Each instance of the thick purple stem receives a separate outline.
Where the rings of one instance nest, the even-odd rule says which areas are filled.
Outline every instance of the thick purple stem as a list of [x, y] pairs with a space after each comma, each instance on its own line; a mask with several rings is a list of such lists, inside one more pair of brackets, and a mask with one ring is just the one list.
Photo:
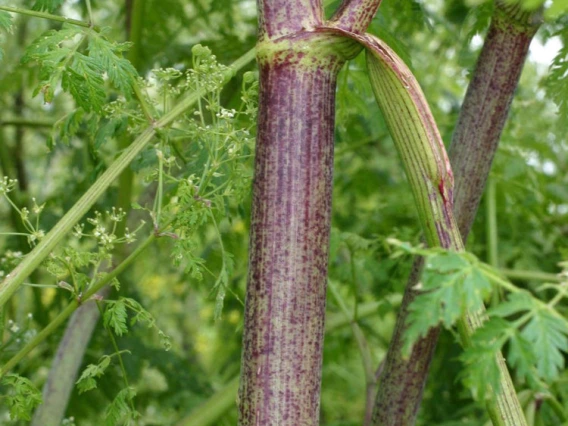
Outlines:
[[336, 12], [330, 20], [329, 25], [354, 33], [364, 33], [375, 15], [382, 0], [344, 0]]
[[319, 51], [311, 39], [322, 39], [320, 35], [309, 35], [292, 49], [292, 42], [272, 43], [259, 49], [260, 89], [258, 129], [251, 234], [250, 262], [247, 291], [239, 405], [239, 425], [317, 425], [319, 421], [319, 408], [331, 202], [334, 122], [334, 99], [337, 73], [343, 61], [329, 50]]
[[259, 21], [259, 31], [258, 38], [260, 42], [266, 39], [275, 39], [313, 28], [322, 24], [323, 20], [323, 9], [321, 0], [257, 0]]
[[[497, 7], [474, 73], [467, 92], [453, 137], [449, 155], [455, 179], [455, 191], [454, 212], [464, 242], [472, 225], [499, 140], [531, 41], [538, 27], [538, 20], [533, 16], [519, 12], [518, 7]], [[440, 330], [432, 329], [427, 336], [416, 343], [408, 359], [403, 359], [401, 352], [409, 305], [417, 295], [413, 289], [418, 281], [423, 260], [417, 258], [409, 279], [379, 384], [374, 416], [374, 425], [389, 426], [414, 424], [422, 396], [424, 386]]]

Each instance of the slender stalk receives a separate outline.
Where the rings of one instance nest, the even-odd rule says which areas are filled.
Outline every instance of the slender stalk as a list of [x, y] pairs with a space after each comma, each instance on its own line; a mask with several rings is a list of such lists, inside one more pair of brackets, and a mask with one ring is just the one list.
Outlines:
[[206, 401], [193, 411], [186, 417], [177, 423], [178, 426], [207, 426], [217, 424], [218, 420], [232, 407], [236, 407], [237, 399], [237, 395], [239, 387], [239, 376], [235, 376], [229, 383], [209, 397]]
[[559, 275], [537, 271], [519, 270], [504, 269], [500, 269], [500, 272], [505, 276], [510, 279], [523, 280], [528, 281], [526, 280], [544, 281], [554, 283], [559, 283], [563, 281], [563, 280]]
[[497, 219], [496, 196], [495, 180], [489, 180], [486, 193], [487, 201], [487, 239], [488, 263], [495, 268], [498, 268], [499, 264], [498, 253], [498, 238]]
[[[96, 304], [90, 302], [79, 306], [72, 315], [68, 323], [64, 334], [59, 344], [50, 369], [48, 379], [43, 387], [42, 396], [42, 404], [36, 409], [30, 426], [52, 426], [60, 425], [65, 413], [69, 399], [78, 375], [78, 371], [82, 362], [85, 350], [91, 338], [94, 329], [100, 316]], [[97, 294], [101, 297], [106, 297], [110, 288], [106, 287]]]
[[[24, 259], [0, 284], [0, 307], [2, 307], [30, 273], [37, 267], [65, 236], [130, 163], [146, 146], [155, 135], [157, 129], [164, 128], [195, 103], [205, 92], [205, 88], [192, 93], [183, 99], [152, 126], [147, 128], [109, 167], [89, 189], [28, 255]], [[231, 78], [235, 72], [244, 66], [254, 58], [254, 50], [251, 50], [238, 59], [226, 73], [227, 80]]]
[[[533, 15], [519, 15], [516, 7], [508, 9], [498, 5], [495, 10], [491, 26], [466, 95], [452, 141], [449, 156], [455, 173], [454, 200], [454, 211], [461, 235], [466, 238], [473, 221], [491, 164], [532, 38], [538, 26], [538, 22]], [[429, 367], [440, 329], [433, 329], [414, 345], [408, 359], [401, 356], [408, 308], [416, 296], [415, 287], [420, 275], [422, 260], [418, 258], [414, 265], [408, 282], [392, 340], [385, 361], [384, 369], [379, 381], [379, 388], [375, 408], [375, 425], [414, 424]]]
[[366, 395], [366, 400], [363, 426], [371, 425], [373, 409], [373, 404], [376, 388], [376, 380], [370, 348], [366, 339], [357, 321], [358, 317], [358, 308], [356, 316], [350, 313], [344, 300], [334, 284], [329, 280], [328, 285], [330, 291], [346, 318], [349, 319], [353, 335], [357, 343], [361, 356], [363, 367], [365, 373]]
[[58, 22], [66, 23], [87, 28], [91, 28], [96, 31], [101, 31], [97, 26], [94, 26], [90, 23], [69, 18], [44, 12], [14, 7], [6, 6], [0, 6], [0, 10], [8, 12], [11, 12], [23, 15], [28, 16], [45, 19]]
[[54, 122], [49, 120], [36, 120], [28, 119], [17, 117], [14, 118], [1, 120], [0, 123], [1, 126], [10, 126], [33, 127], [41, 127], [50, 128], [54, 126]]
[[[13, 156], [10, 148], [5, 140], [4, 129], [0, 126], [0, 168], [4, 176], [7, 176], [11, 178], [16, 178], [17, 174], [15, 167], [15, 161], [13, 161]], [[17, 210], [13, 208], [10, 208], [10, 219], [13, 229], [18, 231], [12, 234], [19, 235], [28, 235], [28, 231], [24, 226], [22, 222], [21, 217]], [[18, 198], [16, 202], [21, 205], [19, 199], [22, 195], [18, 192], [12, 193]], [[20, 248], [24, 250], [24, 243], [20, 243]]]

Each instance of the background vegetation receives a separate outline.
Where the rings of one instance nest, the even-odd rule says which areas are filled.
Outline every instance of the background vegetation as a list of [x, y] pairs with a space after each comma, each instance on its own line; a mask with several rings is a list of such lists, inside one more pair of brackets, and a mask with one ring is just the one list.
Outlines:
[[[145, 0], [138, 18], [131, 2], [38, 0], [13, 3], [9, 6], [40, 10], [96, 24], [97, 28], [66, 25], [60, 33], [61, 23], [16, 13], [12, 27], [1, 21], [3, 58], [0, 73], [0, 154], [2, 174], [18, 182], [0, 181], [0, 277], [9, 273], [19, 261], [109, 166], [120, 151], [146, 127], [148, 116], [158, 120], [185, 94], [207, 90], [194, 107], [159, 134], [133, 162], [132, 209], [118, 194], [125, 188], [118, 182], [109, 189], [78, 227], [11, 298], [3, 313], [0, 353], [2, 366], [86, 288], [153, 234], [160, 234], [116, 281], [108, 302], [99, 304], [105, 312], [84, 355], [81, 368], [111, 361], [104, 374], [88, 373], [73, 392], [66, 414], [66, 424], [99, 424], [103, 412], [110, 424], [122, 424], [139, 411], [138, 425], [189, 424], [191, 413], [239, 374], [255, 125], [257, 78], [253, 62], [223, 87], [223, 63], [228, 65], [254, 47], [256, 30], [255, 1]], [[412, 258], [399, 255], [391, 239], [419, 244], [420, 236], [412, 196], [366, 77], [364, 58], [358, 57], [343, 68], [339, 78], [329, 295], [322, 392], [322, 425], [360, 425], [365, 406], [365, 378], [360, 347], [342, 305], [356, 318], [377, 368], [386, 351]], [[568, 259], [568, 84], [568, 16], [559, 14], [564, 6], [549, 10], [522, 77], [478, 217], [468, 240], [467, 250], [503, 272], [517, 285], [543, 297], [542, 283], [568, 282], [567, 273], [558, 278]], [[369, 30], [389, 43], [410, 66], [423, 87], [445, 142], [450, 140], [467, 84], [491, 16], [491, 3], [471, 4], [458, 0], [429, 2], [385, 0]], [[419, 417], [420, 424], [480, 425], [486, 422], [483, 406], [471, 398], [471, 392], [459, 381], [461, 349], [450, 332], [441, 337]], [[530, 390], [521, 379], [520, 387], [531, 424], [560, 424], [568, 418], [568, 376], [561, 354], [557, 372], [544, 393]], [[60, 327], [12, 370], [41, 390], [65, 327]], [[4, 380], [0, 398], [0, 424], [27, 424], [25, 406], [19, 422], [9, 410], [34, 401], [10, 403], [14, 386]], [[231, 403], [221, 416], [210, 424], [236, 425], [236, 405]], [[144, 80], [139, 93], [131, 89], [137, 79], [135, 67]], [[566, 334], [561, 332], [556, 347], [567, 350]], [[132, 388], [137, 393], [116, 399], [119, 391]], [[566, 314], [566, 300], [555, 307]], [[129, 216], [121, 219], [121, 206]], [[134, 46], [117, 43], [134, 40]]]

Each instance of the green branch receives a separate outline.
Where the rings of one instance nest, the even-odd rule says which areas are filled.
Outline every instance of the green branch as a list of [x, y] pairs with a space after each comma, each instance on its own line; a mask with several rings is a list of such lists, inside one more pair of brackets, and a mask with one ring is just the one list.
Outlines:
[[10, 119], [1, 120], [0, 123], [1, 126], [29, 127], [43, 127], [50, 128], [54, 126], [54, 122], [49, 120], [36, 120], [20, 118], [14, 118]]
[[40, 18], [58, 22], [66, 23], [87, 28], [91, 28], [96, 31], [100, 31], [100, 28], [89, 23], [61, 16], [43, 12], [20, 8], [7, 6], [0, 6], [0, 10], [38, 18]]

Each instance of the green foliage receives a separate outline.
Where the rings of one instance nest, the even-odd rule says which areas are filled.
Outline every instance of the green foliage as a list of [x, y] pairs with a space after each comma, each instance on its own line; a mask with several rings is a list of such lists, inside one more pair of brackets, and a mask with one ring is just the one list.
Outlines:
[[101, 358], [98, 364], [91, 364], [86, 367], [79, 378], [76, 383], [79, 393], [83, 393], [87, 391], [91, 390], [97, 387], [97, 379], [103, 375], [110, 364], [111, 358], [110, 356], [105, 355], [101, 357]]
[[0, 399], [5, 401], [4, 402], [9, 409], [11, 418], [13, 419], [30, 420], [33, 411], [42, 401], [41, 394], [39, 390], [35, 387], [31, 381], [26, 378], [14, 374], [10, 374], [3, 377], [1, 383], [5, 386], [9, 387], [9, 391], [4, 393]]
[[[0, 35], [2, 35], [2, 33], [11, 32], [13, 24], [12, 17], [9, 13], [4, 11], [0, 11]], [[0, 62], [3, 58], [4, 54], [4, 50], [0, 47]], [[1, 42], [2, 38], [0, 38]]]
[[110, 327], [119, 337], [128, 332], [128, 326], [127, 321], [128, 317], [127, 310], [129, 310], [134, 314], [130, 321], [130, 327], [140, 322], [146, 324], [148, 328], [153, 328], [159, 334], [161, 343], [166, 351], [171, 348], [171, 338], [163, 332], [156, 324], [155, 318], [134, 299], [122, 297], [116, 301], [110, 300], [104, 301], [107, 305], [103, 317], [105, 326]]
[[130, 425], [134, 420], [140, 416], [138, 412], [132, 408], [132, 401], [136, 395], [136, 391], [132, 387], [128, 387], [123, 389], [117, 394], [115, 398], [105, 411], [105, 424], [108, 426], [112, 426], [120, 424], [125, 425]]
[[0, 30], [5, 31], [10, 31], [12, 27], [13, 22], [12, 21], [12, 17], [9, 13], [4, 11], [0, 11]]
[[[130, 45], [126, 43], [119, 43], [108, 41], [103, 32], [98, 33], [93, 30], [69, 25], [64, 25], [61, 30], [51, 30], [45, 33], [33, 42], [22, 59], [22, 63], [37, 62], [40, 66], [39, 76], [41, 80], [33, 94], [43, 93], [45, 102], [49, 103], [53, 101], [55, 90], [61, 80], [61, 87], [72, 95], [78, 106], [88, 112], [92, 111], [101, 114], [107, 98], [105, 86], [104, 75], [108, 75], [110, 81], [120, 94], [129, 98], [137, 73], [129, 61], [121, 56], [127, 50]], [[88, 39], [87, 54], [81, 53], [81, 47]]]
[[55, 11], [63, 4], [64, 0], [36, 0], [32, 7], [33, 11], [34, 10], [46, 11], [52, 13]]
[[105, 325], [111, 327], [115, 333], [120, 336], [128, 332], [127, 321], [127, 314], [126, 305], [122, 299], [117, 301], [107, 301], [107, 308], [103, 317]]
[[491, 285], [480, 269], [476, 258], [467, 253], [461, 253], [446, 251], [439, 249], [428, 249], [416, 248], [391, 238], [389, 242], [400, 249], [394, 253], [395, 258], [405, 252], [425, 256], [425, 265], [421, 281], [416, 289], [421, 292], [409, 307], [410, 311], [404, 351], [408, 353], [415, 342], [421, 337], [425, 336], [429, 329], [440, 324], [447, 328], [451, 328], [467, 312], [478, 312], [483, 306], [484, 301], [491, 292]]
[[466, 343], [464, 352], [460, 357], [466, 368], [460, 373], [466, 387], [470, 390], [476, 399], [483, 400], [491, 389], [499, 390], [499, 372], [495, 356], [507, 345], [507, 358], [519, 378], [536, 390], [542, 391], [547, 387], [543, 384], [557, 380], [564, 367], [564, 353], [568, 353], [568, 320], [554, 308], [559, 300], [565, 296], [568, 281], [551, 287], [559, 293], [550, 303], [545, 303], [531, 294], [504, 280], [487, 265], [483, 264], [471, 254], [444, 251], [440, 249], [426, 249], [392, 239], [388, 241], [398, 249], [392, 255], [396, 257], [406, 253], [425, 256], [425, 266], [418, 294], [410, 306], [409, 324], [405, 335], [405, 350], [409, 351], [412, 345], [431, 328], [440, 324], [450, 330], [467, 311], [478, 312], [493, 290], [490, 282], [509, 292], [507, 300], [492, 307], [487, 313], [489, 319], [474, 334], [471, 342]]

